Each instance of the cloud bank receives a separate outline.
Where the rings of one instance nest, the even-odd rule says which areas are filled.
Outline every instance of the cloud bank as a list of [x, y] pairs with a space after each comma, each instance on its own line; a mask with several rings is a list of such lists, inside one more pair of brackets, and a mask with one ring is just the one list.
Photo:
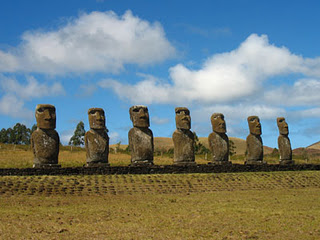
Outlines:
[[175, 49], [167, 39], [164, 31], [159, 22], [150, 23], [135, 16], [130, 11], [126, 11], [121, 17], [111, 11], [107, 12], [92, 12], [88, 14], [84, 13], [77, 18], [72, 19], [67, 23], [56, 30], [52, 31], [31, 31], [25, 32], [22, 36], [22, 41], [20, 45], [7, 51], [0, 51], [0, 72], [33, 72], [49, 74], [81, 73], [92, 72], [108, 72], [115, 73], [123, 69], [125, 64], [134, 64], [141, 65], [152, 64], [160, 62], [175, 55]]
[[28, 119], [32, 118], [34, 113], [30, 110], [24, 107], [25, 101], [28, 101], [34, 98], [38, 98], [46, 96], [57, 96], [65, 94], [65, 90], [61, 84], [57, 82], [55, 82], [50, 85], [45, 83], [41, 83], [33, 77], [27, 77], [25, 84], [21, 83], [14, 78], [11, 78], [0, 75], [0, 92], [4, 93], [0, 100], [0, 113], [13, 117], [20, 117]]
[[[311, 76], [316, 78], [320, 77], [320, 58], [312, 59], [307, 59], [291, 53], [286, 47], [277, 47], [269, 43], [268, 39], [266, 35], [259, 36], [253, 33], [236, 49], [230, 52], [214, 55], [205, 61], [201, 69], [195, 70], [189, 69], [181, 63], [169, 69], [170, 81], [165, 82], [149, 76], [135, 84], [126, 84], [111, 80], [104, 80], [99, 84], [103, 87], [110, 88], [122, 98], [127, 99], [131, 102], [160, 103], [187, 103], [196, 102], [205, 104], [233, 102], [255, 95], [260, 92], [265, 92], [263, 83], [269, 78], [291, 74], [302, 74], [306, 76]], [[319, 79], [305, 79], [295, 83], [295, 85], [290, 87], [294, 91], [299, 93], [300, 97], [299, 101], [310, 101], [309, 95], [305, 100], [305, 88], [312, 88], [320, 84]], [[273, 95], [281, 94], [284, 90], [277, 89], [272, 92], [267, 92], [265, 97], [273, 99]], [[288, 94], [285, 98], [294, 103]]]

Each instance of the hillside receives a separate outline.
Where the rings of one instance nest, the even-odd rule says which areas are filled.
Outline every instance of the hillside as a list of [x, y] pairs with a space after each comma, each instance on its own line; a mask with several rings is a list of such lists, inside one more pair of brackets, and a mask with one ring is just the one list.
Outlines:
[[319, 141], [315, 143], [310, 145], [310, 146], [307, 147], [307, 149], [311, 149], [320, 150], [320, 141]]
[[[229, 140], [233, 141], [236, 148], [235, 149], [236, 155], [244, 155], [246, 150], [246, 140], [239, 138], [233, 137], [229, 137]], [[208, 141], [207, 137], [199, 137], [199, 141], [203, 144], [208, 148]], [[264, 154], [268, 154], [272, 152], [273, 148], [267, 147], [269, 146], [264, 146]]]

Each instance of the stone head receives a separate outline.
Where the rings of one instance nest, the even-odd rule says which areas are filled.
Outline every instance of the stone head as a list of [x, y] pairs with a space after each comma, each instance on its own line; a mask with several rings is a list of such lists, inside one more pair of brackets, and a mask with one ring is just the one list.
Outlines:
[[55, 129], [56, 127], [56, 110], [54, 106], [49, 104], [38, 104], [36, 107], [35, 115], [37, 123], [37, 127], [41, 129]]
[[191, 126], [191, 121], [190, 112], [188, 108], [184, 107], [179, 107], [175, 108], [175, 110], [176, 115], [175, 117], [176, 123], [176, 128], [179, 129], [183, 129], [190, 130]]
[[89, 124], [91, 129], [105, 129], [105, 113], [103, 109], [101, 108], [90, 108], [88, 111]]
[[226, 124], [224, 119], [224, 115], [221, 113], [213, 113], [211, 117], [211, 122], [213, 131], [219, 133], [226, 133]]
[[259, 117], [255, 116], [249, 116], [247, 119], [250, 131], [251, 134], [256, 135], [261, 135], [261, 126]]
[[140, 105], [134, 105], [136, 106], [132, 106], [129, 110], [130, 116], [131, 121], [133, 122], [133, 126], [136, 127], [138, 127], [145, 128], [150, 126], [148, 109], [146, 106]]
[[284, 117], [278, 117], [277, 120], [277, 124], [279, 129], [279, 133], [282, 135], [288, 135], [289, 133], [288, 124], [286, 122]]

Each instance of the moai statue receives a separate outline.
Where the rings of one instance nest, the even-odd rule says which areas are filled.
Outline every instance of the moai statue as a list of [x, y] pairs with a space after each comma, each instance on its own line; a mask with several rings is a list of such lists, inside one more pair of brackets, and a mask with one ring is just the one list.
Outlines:
[[56, 126], [56, 110], [54, 106], [49, 104], [38, 104], [36, 107], [35, 115], [37, 123], [37, 129], [32, 133], [31, 138], [31, 145], [34, 155], [34, 163], [33, 167], [61, 167], [58, 163], [59, 146], [60, 142], [59, 135], [55, 130]]
[[214, 113], [211, 117], [211, 122], [213, 131], [208, 137], [208, 139], [209, 147], [212, 153], [212, 163], [215, 164], [232, 164], [229, 160], [229, 140], [227, 135], [226, 134], [226, 126], [224, 118], [224, 115], [220, 113]]
[[246, 164], [264, 164], [263, 159], [263, 145], [261, 136], [261, 126], [259, 117], [255, 116], [250, 116], [247, 118], [250, 131], [250, 133], [247, 137], [246, 141], [247, 149], [247, 153]]
[[90, 108], [88, 111], [88, 115], [90, 127], [90, 130], [85, 133], [85, 139], [86, 156], [87, 166], [108, 166], [109, 142], [109, 138], [107, 133], [107, 129], [105, 125], [105, 114], [103, 108]]
[[172, 136], [173, 141], [174, 145], [174, 165], [196, 165], [195, 161], [194, 144], [194, 134], [190, 131], [191, 125], [191, 121], [190, 112], [188, 108], [182, 107], [178, 107], [174, 109], [176, 114], [175, 118], [176, 124], [176, 129]]
[[148, 108], [145, 106], [139, 105], [135, 105], [137, 106], [132, 106], [129, 110], [130, 118], [133, 123], [133, 128], [131, 128], [128, 134], [129, 142], [129, 147], [131, 151], [131, 166], [148, 165], [153, 165], [153, 155], [154, 147], [153, 138], [153, 134], [149, 127], [150, 126]]
[[288, 137], [289, 132], [288, 128], [288, 124], [286, 122], [284, 117], [281, 117], [277, 118], [277, 124], [279, 129], [278, 146], [280, 154], [280, 164], [292, 164], [294, 163], [292, 159], [292, 152], [290, 140]]

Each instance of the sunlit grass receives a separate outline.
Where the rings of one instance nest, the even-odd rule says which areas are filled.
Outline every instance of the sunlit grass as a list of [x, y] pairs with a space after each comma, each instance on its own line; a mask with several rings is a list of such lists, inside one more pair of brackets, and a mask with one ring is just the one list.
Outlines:
[[[22, 145], [12, 145], [0, 144], [0, 168], [27, 168], [33, 166], [33, 154], [31, 150], [30, 146]], [[86, 153], [84, 148], [74, 147], [66, 146], [68, 147], [61, 147], [59, 155], [59, 163], [63, 167], [80, 167], [86, 165]], [[117, 153], [109, 153], [109, 162], [111, 166], [128, 166], [131, 162], [130, 158], [130, 154], [126, 153], [119, 152]], [[164, 154], [160, 155], [156, 154], [154, 156], [154, 164], [159, 165], [169, 165], [173, 164], [173, 155], [168, 154]], [[292, 156], [296, 164], [319, 164], [320, 162], [318, 157], [310, 156], [307, 160], [302, 158], [301, 156]], [[196, 155], [196, 164], [205, 164], [209, 163], [211, 158], [211, 153], [208, 154]], [[231, 162], [235, 164], [244, 164], [245, 160], [245, 155], [236, 155], [231, 157]], [[264, 160], [269, 164], [278, 164], [279, 162], [278, 157], [274, 157], [269, 154], [264, 156]]]
[[42, 195], [27, 196], [17, 195], [0, 199], [0, 235], [2, 239], [320, 239], [320, 192], [318, 188], [309, 188], [307, 189], [267, 190], [228, 191], [169, 194], [136, 194], [79, 196], [67, 195], [46, 196]]

